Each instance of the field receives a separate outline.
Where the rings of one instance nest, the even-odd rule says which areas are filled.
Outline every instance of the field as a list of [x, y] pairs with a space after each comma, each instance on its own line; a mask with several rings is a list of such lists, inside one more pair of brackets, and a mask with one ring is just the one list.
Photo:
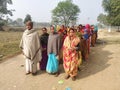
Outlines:
[[[102, 38], [99, 38], [105, 41], [105, 43], [110, 44], [120, 44], [120, 32], [113, 31], [111, 32], [106, 31], [108, 30], [105, 30], [101, 31], [98, 32], [105, 32], [103, 33], [99, 33], [99, 35], [102, 35]], [[106, 37], [107, 37], [107, 38], [106, 39]]]
[[[12, 29], [11, 27], [8, 31], [6, 28], [6, 31], [0, 31], [0, 61], [4, 60], [2, 59], [7, 59], [8, 58], [16, 55], [21, 53], [21, 48], [20, 50], [19, 45], [23, 32], [24, 28], [20, 28], [14, 27]], [[39, 30], [38, 28], [35, 28], [35, 30]], [[41, 32], [39, 31], [39, 35]]]
[[0, 33], [0, 60], [2, 60], [17, 54], [21, 52], [20, 48], [19, 50], [19, 45], [22, 34], [22, 32], [8, 32], [4, 31], [6, 32], [2, 31]]

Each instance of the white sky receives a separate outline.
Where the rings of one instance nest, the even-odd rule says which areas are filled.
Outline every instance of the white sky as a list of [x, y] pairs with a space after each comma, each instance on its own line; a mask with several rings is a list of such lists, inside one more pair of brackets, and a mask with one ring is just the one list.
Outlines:
[[[24, 19], [26, 15], [26, 14], [30, 14], [32, 16], [32, 20], [38, 22], [49, 22], [51, 21], [51, 17], [52, 13], [51, 12], [57, 5], [59, 1], [64, 1], [62, 0], [11, 0], [13, 1], [13, 5], [9, 5], [8, 9], [15, 9], [15, 12], [13, 12], [13, 16], [11, 18], [15, 20], [15, 19], [19, 18], [23, 18]], [[81, 14], [80, 12], [78, 22], [84, 24], [88, 23], [93, 24], [97, 23], [97, 16], [101, 13], [103, 12], [102, 5], [101, 7], [102, 1], [103, 0], [73, 0], [73, 3], [79, 6], [79, 7], [81, 11]]]

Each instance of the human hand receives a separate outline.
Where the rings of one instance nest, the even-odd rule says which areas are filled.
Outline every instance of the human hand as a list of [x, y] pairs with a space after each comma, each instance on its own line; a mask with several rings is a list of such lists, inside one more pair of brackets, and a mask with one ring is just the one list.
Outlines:
[[46, 49], [47, 48], [42, 48], [42, 51], [45, 51]]
[[72, 51], [76, 49], [73, 47], [68, 49]]
[[59, 60], [59, 56], [57, 54], [56, 59]]

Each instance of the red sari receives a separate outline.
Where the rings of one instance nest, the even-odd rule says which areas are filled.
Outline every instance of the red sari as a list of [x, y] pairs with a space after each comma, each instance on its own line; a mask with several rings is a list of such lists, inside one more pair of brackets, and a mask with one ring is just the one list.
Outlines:
[[63, 65], [66, 73], [72, 77], [76, 76], [77, 74], [79, 63], [78, 56], [78, 52], [74, 49], [75, 50], [70, 50], [77, 46], [80, 41], [79, 37], [75, 36], [74, 37], [71, 41], [69, 37], [70, 36], [67, 36], [64, 41], [63, 46], [63, 62], [64, 60]]

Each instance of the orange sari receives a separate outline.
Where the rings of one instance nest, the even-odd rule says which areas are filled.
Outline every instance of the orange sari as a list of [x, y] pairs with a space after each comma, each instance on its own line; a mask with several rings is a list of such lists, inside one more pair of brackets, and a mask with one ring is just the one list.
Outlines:
[[74, 49], [75, 50], [70, 50], [77, 46], [80, 41], [79, 37], [75, 36], [74, 37], [71, 41], [68, 35], [65, 39], [64, 43], [63, 44], [63, 65], [66, 73], [72, 77], [76, 76], [77, 74], [79, 63], [80, 65], [78, 58], [78, 52]]
[[91, 37], [91, 45], [94, 46], [95, 46], [95, 44], [96, 34], [94, 32]]

